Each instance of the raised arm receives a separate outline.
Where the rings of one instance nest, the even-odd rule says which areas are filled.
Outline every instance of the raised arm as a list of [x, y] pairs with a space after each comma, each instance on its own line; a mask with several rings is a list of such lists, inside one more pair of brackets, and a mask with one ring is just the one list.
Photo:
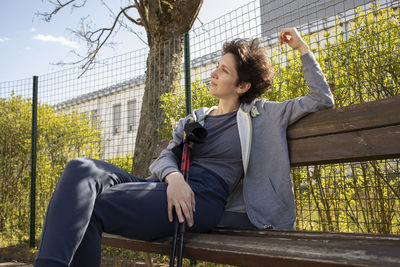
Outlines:
[[300, 58], [303, 65], [303, 73], [309, 88], [309, 93], [305, 96], [295, 98], [279, 102], [270, 102], [264, 107], [268, 108], [271, 115], [273, 117], [283, 125], [287, 127], [288, 126], [307, 114], [321, 110], [331, 108], [334, 106], [334, 99], [331, 91], [319, 64], [316, 60], [313, 53], [309, 49], [307, 45], [302, 39], [295, 28], [284, 28], [279, 35], [279, 40], [282, 45], [285, 42], [294, 49], [298, 50], [301, 54]]

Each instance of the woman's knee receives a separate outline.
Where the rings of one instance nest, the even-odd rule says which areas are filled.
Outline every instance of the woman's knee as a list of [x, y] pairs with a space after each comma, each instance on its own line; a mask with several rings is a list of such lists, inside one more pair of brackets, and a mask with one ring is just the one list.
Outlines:
[[89, 179], [95, 175], [93, 175], [95, 168], [96, 168], [93, 160], [92, 159], [84, 158], [76, 158], [71, 160], [67, 163], [62, 175], [61, 180], [69, 180], [67, 181], [76, 180]]
[[81, 168], [83, 166], [88, 165], [88, 163], [93, 162], [93, 159], [87, 158], [74, 158], [67, 162], [65, 169], [72, 169]]

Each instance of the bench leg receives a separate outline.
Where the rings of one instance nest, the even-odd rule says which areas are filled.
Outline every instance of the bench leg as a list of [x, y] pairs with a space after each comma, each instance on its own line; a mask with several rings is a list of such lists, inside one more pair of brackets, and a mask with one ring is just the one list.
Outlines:
[[144, 253], [144, 257], [146, 266], [149, 267], [153, 267], [152, 259], [151, 257], [151, 253]]

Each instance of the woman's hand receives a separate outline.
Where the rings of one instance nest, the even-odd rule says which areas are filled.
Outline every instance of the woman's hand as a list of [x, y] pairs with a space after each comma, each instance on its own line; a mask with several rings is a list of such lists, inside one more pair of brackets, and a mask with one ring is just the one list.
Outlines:
[[190, 187], [186, 182], [183, 176], [180, 172], [172, 172], [165, 177], [165, 181], [168, 185], [167, 190], [168, 212], [168, 217], [170, 222], [174, 221], [173, 220], [173, 215], [172, 211], [174, 206], [179, 222], [182, 223], [186, 220], [187, 224], [189, 227], [193, 226], [193, 212], [195, 212], [195, 200], [194, 193]]
[[295, 27], [292, 28], [286, 28], [282, 29], [278, 37], [281, 45], [285, 42], [286, 43], [292, 48], [299, 51], [301, 55], [305, 54], [309, 51], [309, 47], [308, 46], [303, 40]]

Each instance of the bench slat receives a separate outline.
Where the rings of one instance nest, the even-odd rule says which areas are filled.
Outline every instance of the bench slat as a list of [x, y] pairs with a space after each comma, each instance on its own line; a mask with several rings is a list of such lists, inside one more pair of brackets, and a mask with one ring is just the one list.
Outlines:
[[394, 126], [382, 127], [373, 129], [319, 136], [301, 139], [289, 140], [289, 152], [292, 167], [304, 165], [359, 161], [366, 160], [374, 160], [400, 157], [400, 124]]
[[287, 131], [288, 145], [291, 167], [315, 164], [323, 164], [343, 162], [350, 162], [368, 160], [376, 160], [400, 157], [400, 115], [400, 95], [387, 99], [358, 104], [341, 108], [325, 110], [307, 115], [289, 127]]
[[[229, 231], [217, 231], [207, 234], [186, 233], [183, 254], [185, 258], [195, 259], [242, 266], [394, 266], [400, 264], [400, 236], [390, 235], [350, 234], [341, 234], [318, 232], [290, 231], [279, 231], [274, 230], [262, 232], [242, 231], [235, 232]], [[117, 236], [103, 234], [103, 244], [130, 249], [170, 255], [171, 237], [151, 242], [127, 239]]]
[[329, 109], [309, 114], [288, 127], [287, 132], [287, 138], [290, 140], [310, 137], [324, 135], [341, 133], [345, 132], [376, 128], [400, 124], [400, 96], [395, 96], [387, 99], [380, 100], [357, 104], [340, 108]]

